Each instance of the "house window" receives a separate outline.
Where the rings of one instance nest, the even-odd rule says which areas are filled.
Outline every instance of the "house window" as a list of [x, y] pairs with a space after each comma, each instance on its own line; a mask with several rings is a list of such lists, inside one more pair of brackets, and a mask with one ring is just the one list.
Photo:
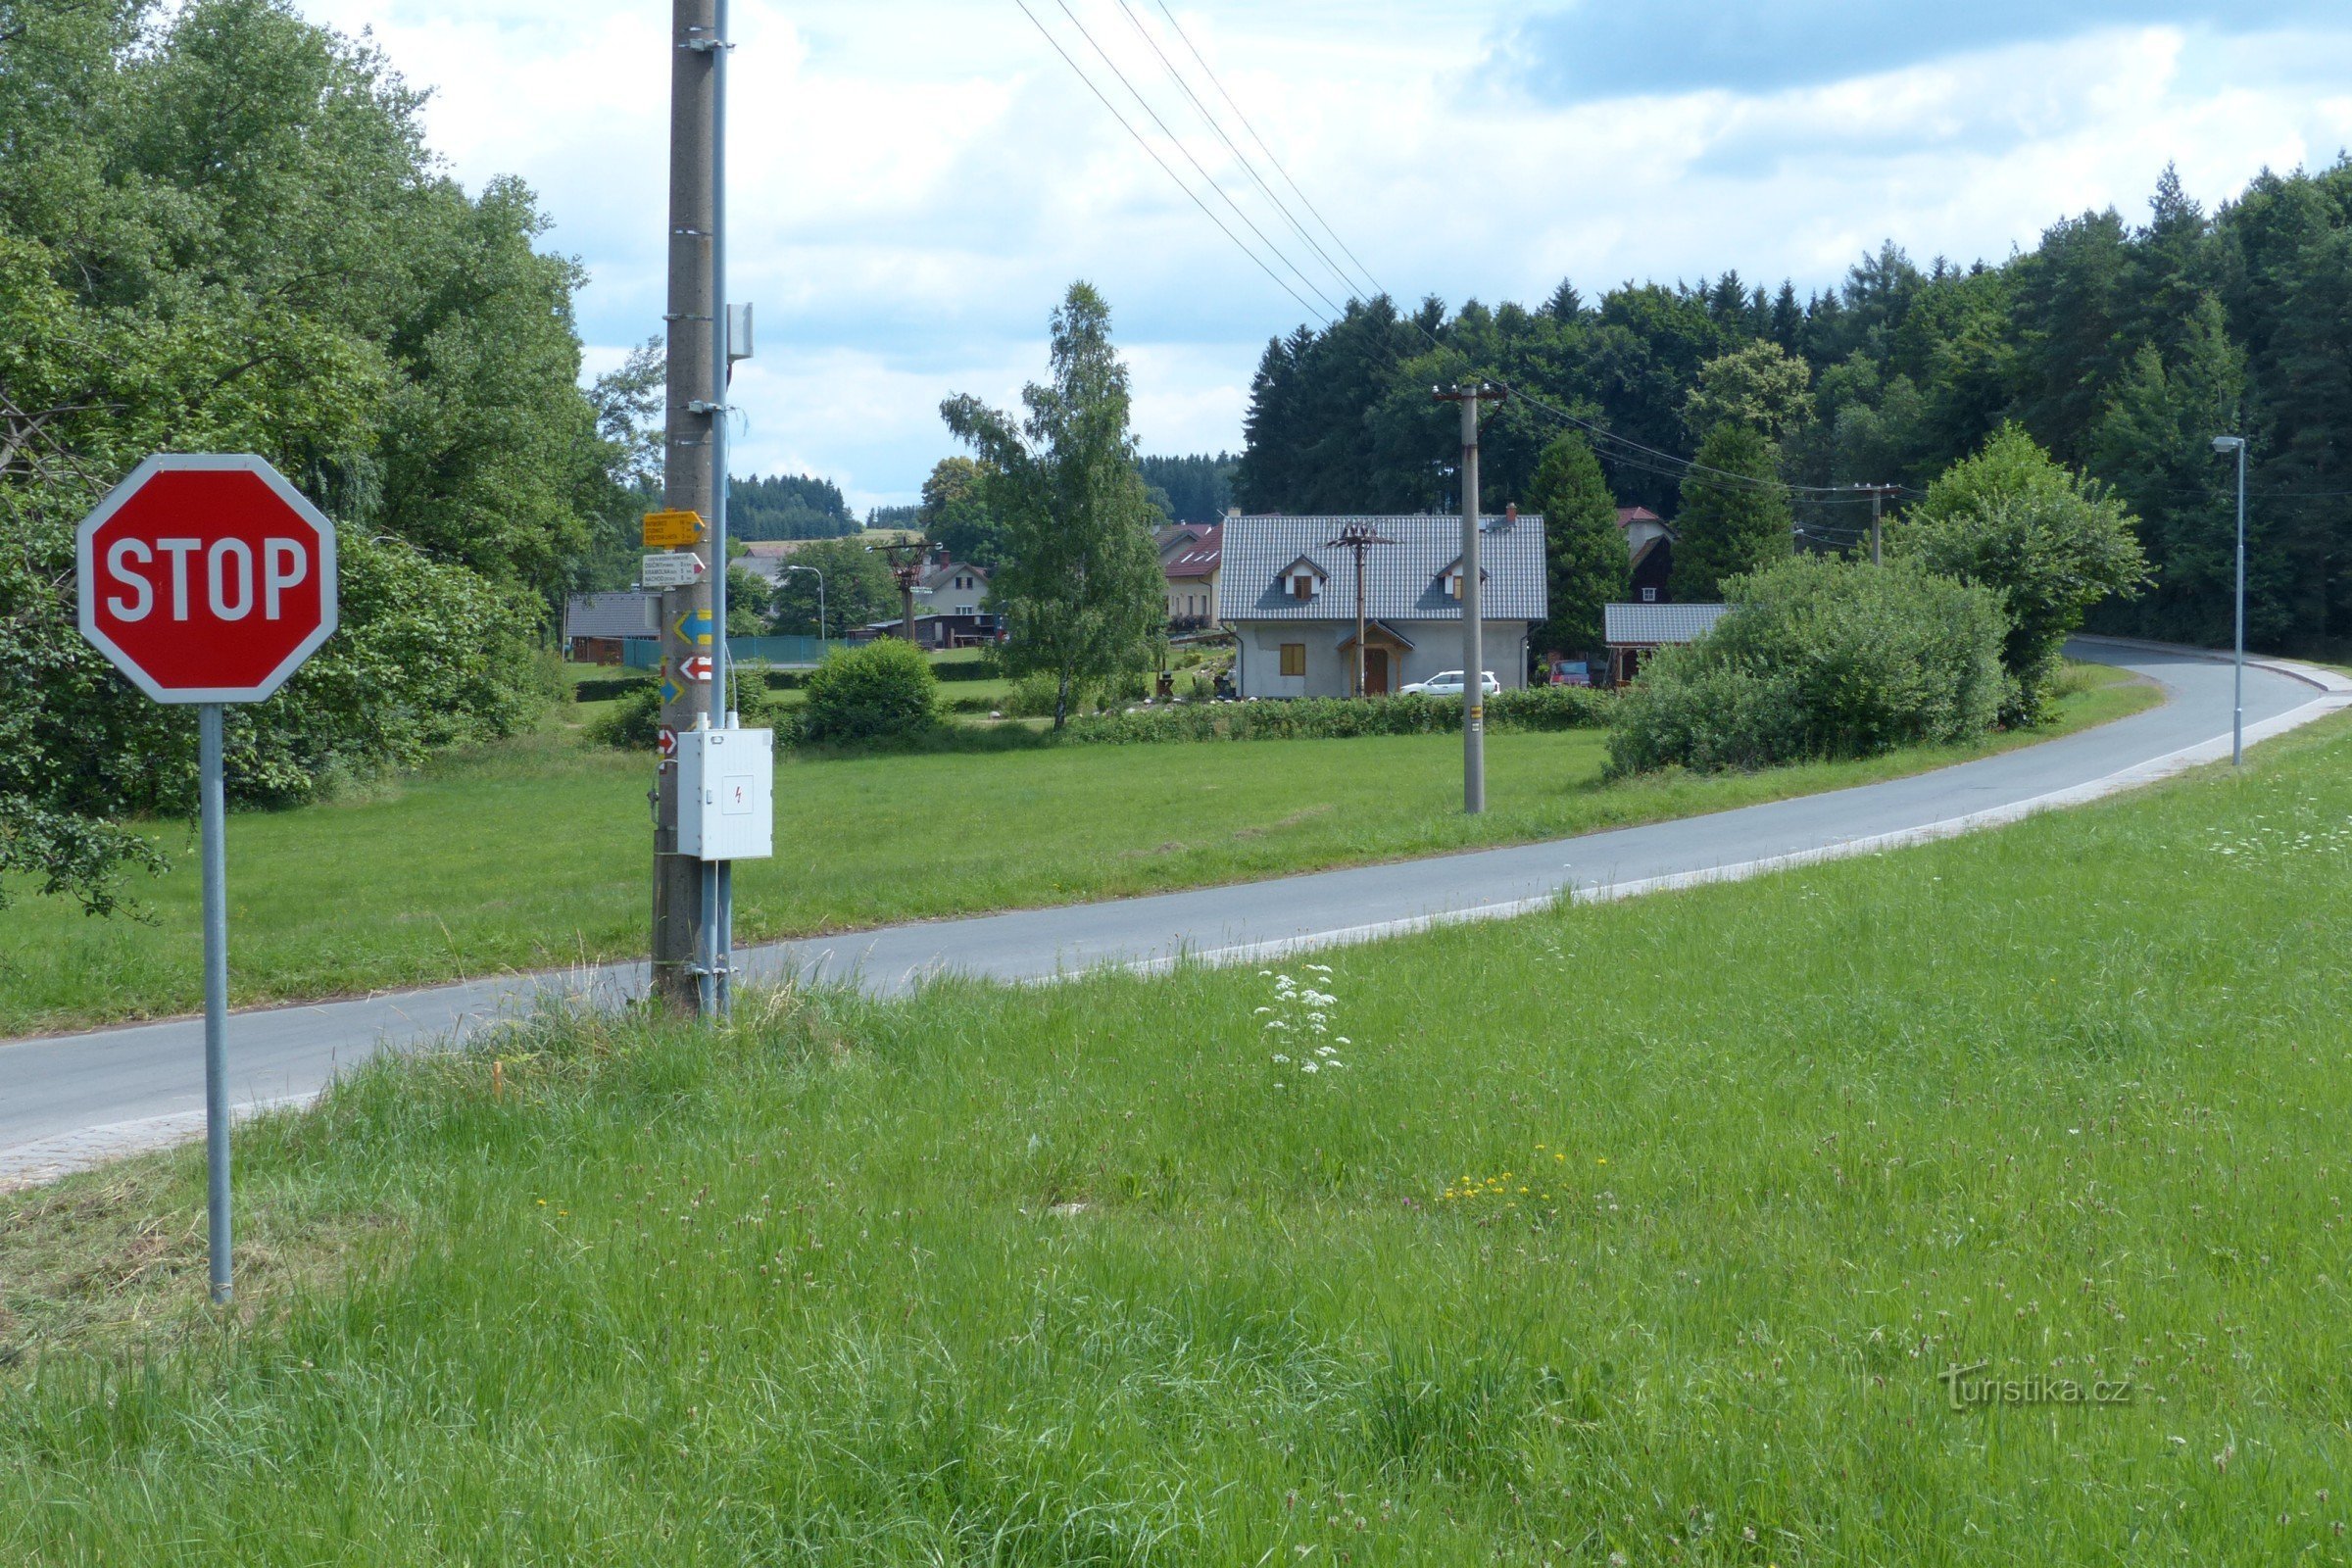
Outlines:
[[1654, 587], [1644, 587], [1642, 591], [1642, 603], [1656, 603], [1659, 590]]
[[1310, 600], [1314, 597], [1315, 579], [1311, 572], [1301, 571], [1295, 574], [1291, 581], [1292, 596], [1300, 601]]
[[1462, 598], [1463, 574], [1459, 569], [1448, 574], [1446, 582], [1446, 593], [1449, 598], [1458, 601]]
[[1280, 648], [1280, 673], [1287, 677], [1303, 677], [1306, 673], [1306, 645], [1302, 643], [1285, 643]]

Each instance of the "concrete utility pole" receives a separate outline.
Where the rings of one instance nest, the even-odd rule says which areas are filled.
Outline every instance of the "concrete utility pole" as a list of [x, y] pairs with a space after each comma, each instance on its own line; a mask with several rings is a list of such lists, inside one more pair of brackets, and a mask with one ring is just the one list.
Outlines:
[[1869, 495], [1873, 507], [1870, 529], [1870, 557], [1873, 566], [1883, 565], [1883, 508], [1886, 498], [1900, 496], [1904, 487], [1897, 485], [1856, 485], [1856, 492]]
[[[722, 280], [720, 172], [724, 72], [723, 0], [673, 0], [666, 402], [663, 493], [666, 510], [695, 513], [710, 524], [692, 548], [706, 566], [693, 585], [666, 590], [662, 596], [662, 728], [676, 734], [712, 717], [723, 726], [726, 697], [721, 589], [725, 567], [722, 506], [726, 356]], [[653, 938], [654, 995], [673, 1012], [714, 1011], [716, 980], [708, 961], [717, 923], [717, 868], [678, 853], [680, 805], [675, 762], [662, 761], [658, 788]]]
[[1481, 546], [1480, 419], [1483, 403], [1501, 403], [1508, 395], [1503, 388], [1481, 382], [1465, 382], [1451, 391], [1434, 389], [1438, 400], [1460, 404], [1462, 418], [1462, 527], [1461, 593], [1464, 654], [1464, 799], [1466, 814], [1482, 814], [1486, 806], [1484, 734], [1485, 713]]

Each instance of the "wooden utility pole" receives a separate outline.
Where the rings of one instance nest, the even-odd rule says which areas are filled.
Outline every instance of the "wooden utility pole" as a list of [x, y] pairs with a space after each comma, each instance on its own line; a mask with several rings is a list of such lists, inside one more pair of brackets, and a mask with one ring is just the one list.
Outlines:
[[892, 569], [901, 593], [903, 614], [902, 627], [904, 639], [911, 646], [916, 646], [916, 619], [913, 595], [921, 577], [928, 545], [918, 542], [911, 544], [893, 544], [882, 547], [882, 551]]
[[[719, 183], [723, 58], [722, 0], [673, 0], [665, 429], [663, 491], [665, 509], [708, 519], [700, 539], [691, 546], [706, 567], [691, 585], [661, 594], [662, 727], [673, 735], [691, 728], [724, 701], [723, 627], [717, 623], [714, 585], [725, 569], [722, 545], [711, 522], [719, 516], [723, 425], [724, 313], [720, 293]], [[713, 976], [704, 972], [715, 871], [697, 858], [678, 854], [680, 803], [675, 762], [664, 757], [658, 780], [652, 959], [654, 994], [670, 1011], [705, 1011]]]
[[1436, 399], [1461, 405], [1462, 553], [1460, 566], [1463, 624], [1464, 775], [1464, 807], [1466, 814], [1482, 815], [1486, 805], [1484, 731], [1482, 567], [1481, 564], [1480, 419], [1482, 405], [1505, 401], [1507, 390], [1487, 382], [1465, 382], [1450, 391], [1435, 388]]
[[1355, 639], [1351, 695], [1359, 699], [1368, 695], [1366, 636], [1368, 627], [1366, 581], [1366, 552], [1370, 546], [1397, 543], [1383, 536], [1370, 524], [1357, 522], [1347, 525], [1339, 537], [1327, 543], [1327, 548], [1344, 548], [1352, 551], [1355, 576]]

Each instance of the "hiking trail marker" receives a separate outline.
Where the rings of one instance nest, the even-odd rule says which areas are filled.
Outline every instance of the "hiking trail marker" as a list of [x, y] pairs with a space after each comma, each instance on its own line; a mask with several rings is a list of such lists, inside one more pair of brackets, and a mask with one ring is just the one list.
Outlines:
[[646, 549], [665, 551], [691, 547], [703, 541], [708, 533], [707, 523], [700, 514], [690, 511], [659, 511], [646, 514], [643, 519], [643, 544]]
[[708, 567], [700, 556], [691, 552], [682, 551], [647, 555], [642, 558], [640, 587], [649, 590], [662, 590], [693, 586], [707, 574]]
[[270, 698], [337, 628], [337, 580], [334, 525], [264, 460], [254, 456], [156, 455], [143, 462], [82, 521], [77, 534], [76, 568], [80, 631], [138, 689], [159, 703], [199, 707], [211, 1298], [223, 1305], [231, 1299], [230, 1124], [226, 1060], [227, 969], [222, 708]]

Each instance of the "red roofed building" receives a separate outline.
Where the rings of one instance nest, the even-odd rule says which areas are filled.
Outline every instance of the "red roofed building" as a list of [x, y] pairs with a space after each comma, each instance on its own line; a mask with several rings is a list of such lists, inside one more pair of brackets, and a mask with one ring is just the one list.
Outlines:
[[1183, 524], [1160, 529], [1155, 539], [1165, 579], [1168, 620], [1172, 626], [1186, 630], [1214, 625], [1219, 618], [1219, 584], [1221, 575], [1224, 525], [1220, 523]]

